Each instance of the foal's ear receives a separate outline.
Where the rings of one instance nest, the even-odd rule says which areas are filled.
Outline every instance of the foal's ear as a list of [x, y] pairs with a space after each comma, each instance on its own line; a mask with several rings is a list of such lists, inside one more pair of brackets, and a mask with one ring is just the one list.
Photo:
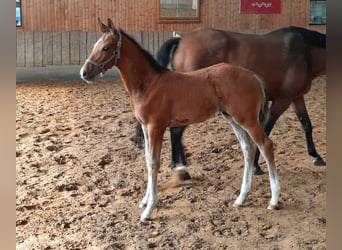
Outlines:
[[109, 29], [114, 30], [115, 28], [115, 27], [112, 20], [109, 18], [108, 19], [108, 25]]
[[98, 23], [102, 32], [105, 33], [111, 32], [110, 31], [110, 30], [106, 25], [101, 22], [100, 18], [98, 18]]

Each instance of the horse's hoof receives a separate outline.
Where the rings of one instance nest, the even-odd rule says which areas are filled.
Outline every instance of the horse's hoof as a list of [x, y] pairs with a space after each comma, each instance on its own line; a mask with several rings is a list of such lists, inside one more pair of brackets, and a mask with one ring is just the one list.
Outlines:
[[182, 181], [188, 180], [191, 179], [191, 178], [190, 174], [186, 171], [185, 167], [177, 167], [173, 168], [174, 173], [177, 174], [177, 178]]
[[149, 218], [141, 216], [140, 219], [141, 222], [146, 222]]
[[189, 173], [185, 170], [181, 170], [179, 174], [180, 175], [180, 179], [184, 181], [187, 180], [191, 179], [191, 177]]
[[146, 203], [141, 202], [139, 205], [139, 208], [143, 208], [146, 207]]
[[264, 171], [259, 167], [254, 167], [254, 175], [264, 175]]
[[152, 211], [147, 211], [145, 210], [141, 215], [140, 220], [141, 222], [145, 222], [150, 219]]
[[278, 205], [268, 204], [270, 205], [266, 208], [269, 210], [276, 210], [280, 207]]
[[326, 164], [324, 160], [322, 158], [318, 157], [314, 157], [313, 156], [312, 161], [315, 166], [325, 166]]
[[241, 204], [236, 203], [234, 202], [233, 206], [234, 208], [238, 208], [241, 207]]
[[142, 139], [138, 139], [134, 137], [131, 137], [130, 139], [133, 143], [134, 147], [139, 148], [137, 149], [142, 149], [143, 147], [143, 141]]
[[139, 149], [143, 149], [143, 142], [141, 141], [137, 141], [139, 142], [135, 141], [134, 144], [135, 147]]

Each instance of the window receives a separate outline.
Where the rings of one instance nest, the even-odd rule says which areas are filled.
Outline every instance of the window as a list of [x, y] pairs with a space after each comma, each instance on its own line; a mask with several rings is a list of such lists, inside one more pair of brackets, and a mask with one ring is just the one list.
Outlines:
[[310, 24], [326, 24], [326, 1], [318, 0], [311, 0], [310, 3]]
[[160, 22], [198, 22], [199, 20], [199, 0], [158, 0], [159, 4], [159, 16]]
[[21, 0], [16, 0], [16, 27], [21, 27], [22, 25], [21, 7]]

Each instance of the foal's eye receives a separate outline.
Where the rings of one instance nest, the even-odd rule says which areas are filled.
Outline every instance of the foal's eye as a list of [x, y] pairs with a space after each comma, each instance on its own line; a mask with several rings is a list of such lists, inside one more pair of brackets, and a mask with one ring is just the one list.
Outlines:
[[107, 51], [106, 52], [110, 49], [107, 47], [103, 47], [103, 51]]

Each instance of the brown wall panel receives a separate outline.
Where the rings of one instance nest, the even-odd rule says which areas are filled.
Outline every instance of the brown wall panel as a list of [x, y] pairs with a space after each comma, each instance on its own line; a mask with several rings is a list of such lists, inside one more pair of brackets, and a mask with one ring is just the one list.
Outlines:
[[222, 29], [241, 30], [273, 29], [291, 24], [308, 27], [309, 13], [309, 1], [305, 0], [282, 0], [282, 14], [266, 14], [262, 15], [252, 14], [243, 14], [239, 13], [240, 0], [202, 0], [199, 7], [200, 13], [200, 23], [159, 23], [158, 0], [52, 0], [27, 0], [22, 2], [22, 9], [23, 25], [20, 29], [25, 31], [99, 31], [97, 20], [98, 16], [105, 21], [109, 16], [115, 24], [128, 31], [155, 31], [168, 30], [189, 31], [199, 27], [214, 27]]
[[310, 28], [325, 33], [326, 25], [309, 25], [309, 0], [282, 0], [282, 9], [281, 14], [266, 14], [262, 15], [252, 14], [240, 14], [239, 9], [240, 0], [201, 0], [199, 9], [200, 13], [200, 23], [160, 23], [158, 16], [159, 0], [24, 0], [22, 4], [22, 27], [17, 28], [17, 66], [29, 67], [36, 66], [82, 64], [91, 51], [95, 43], [101, 34], [96, 20], [99, 16], [104, 22], [109, 17], [113, 20], [114, 24], [120, 27], [133, 36], [144, 48], [154, 54], [163, 42], [171, 36], [173, 31], [180, 33], [203, 27], [214, 27], [220, 29], [232, 30], [250, 33], [263, 33], [283, 26], [294, 25]]

